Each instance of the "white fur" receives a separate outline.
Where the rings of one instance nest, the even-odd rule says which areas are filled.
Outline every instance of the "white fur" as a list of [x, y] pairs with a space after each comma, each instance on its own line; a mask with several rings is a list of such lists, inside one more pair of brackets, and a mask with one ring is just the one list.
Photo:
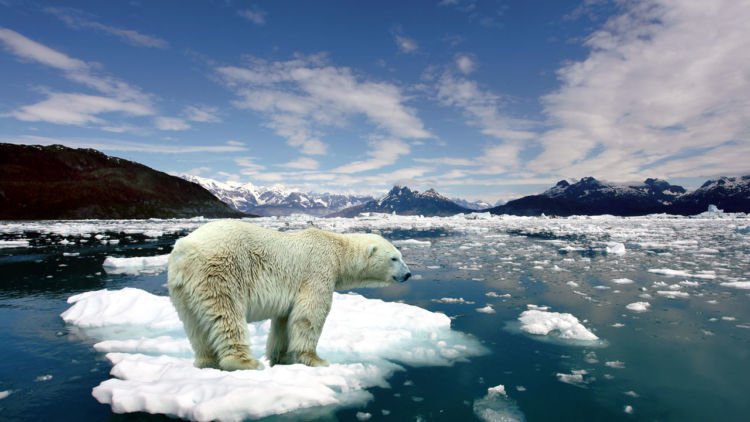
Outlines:
[[333, 290], [340, 289], [383, 286], [404, 280], [411, 275], [399, 251], [383, 238], [372, 234], [338, 234], [313, 228], [293, 233], [283, 233], [235, 220], [223, 220], [206, 224], [184, 238], [177, 241], [169, 259], [168, 284], [171, 299], [184, 325], [196, 357], [195, 366], [219, 368], [226, 370], [261, 368], [261, 364], [250, 356], [246, 322], [272, 319], [272, 326], [265, 353], [271, 363], [301, 363], [312, 366], [327, 365], [316, 353], [316, 346], [331, 305]]

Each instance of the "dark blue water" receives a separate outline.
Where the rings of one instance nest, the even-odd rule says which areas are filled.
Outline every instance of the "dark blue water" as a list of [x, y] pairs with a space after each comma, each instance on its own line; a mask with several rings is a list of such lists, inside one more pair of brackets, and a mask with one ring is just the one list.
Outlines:
[[[366, 410], [376, 420], [474, 420], [473, 402], [487, 394], [487, 388], [501, 383], [529, 421], [564, 420], [714, 420], [743, 421], [750, 412], [750, 305], [749, 291], [720, 286], [721, 281], [748, 280], [750, 248], [748, 238], [725, 223], [625, 221], [571, 222], [542, 231], [529, 222], [493, 223], [478, 231], [460, 231], [450, 224], [445, 227], [353, 227], [357, 230], [376, 230], [391, 239], [431, 240], [431, 247], [404, 246], [403, 253], [418, 278], [403, 285], [357, 291], [367, 297], [398, 300], [452, 316], [454, 329], [472, 334], [486, 346], [490, 353], [450, 367], [408, 368], [390, 378], [391, 388], [372, 388], [374, 399], [362, 408], [311, 410], [276, 419], [355, 420], [355, 414]], [[91, 389], [109, 377], [110, 363], [92, 348], [91, 341], [63, 323], [58, 315], [68, 308], [66, 298], [81, 292], [130, 286], [165, 295], [166, 274], [109, 275], [101, 268], [105, 256], [146, 256], [166, 254], [184, 230], [154, 238], [114, 231], [102, 233], [120, 243], [103, 245], [94, 239], [35, 232], [15, 229], [2, 233], [2, 239], [29, 239], [30, 247], [0, 249], [0, 391], [11, 391], [0, 403], [0, 420], [166, 420], [165, 416], [140, 414], [115, 415], [91, 396]], [[584, 347], [546, 341], [507, 328], [530, 304], [549, 305], [553, 311], [573, 313], [607, 343], [605, 347]], [[714, 270], [715, 278], [668, 277], [647, 271], [656, 268], [682, 269], [692, 274]], [[556, 374], [586, 369], [585, 383], [574, 385], [561, 382]], [[692, 281], [679, 289], [688, 293], [686, 298], [670, 298], [656, 293], [684, 281]], [[621, 257], [603, 252], [604, 242], [623, 242], [629, 251]], [[652, 304], [649, 313], [632, 313], [624, 305], [644, 300]], [[462, 298], [474, 304], [447, 304], [433, 301], [445, 297]], [[615, 285], [609, 280], [626, 277], [635, 281], [631, 284]], [[475, 310], [491, 303], [497, 313], [485, 314]], [[512, 295], [508, 298], [486, 297], [487, 292]], [[571, 245], [581, 248], [574, 251], [561, 251]], [[73, 244], [58, 245], [65, 237]], [[610, 367], [606, 362], [622, 362]]]

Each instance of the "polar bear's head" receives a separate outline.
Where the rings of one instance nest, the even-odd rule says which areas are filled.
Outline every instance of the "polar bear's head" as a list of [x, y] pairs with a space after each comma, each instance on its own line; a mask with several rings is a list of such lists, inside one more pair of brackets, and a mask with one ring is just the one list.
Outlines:
[[349, 282], [355, 285], [348, 287], [380, 287], [395, 283], [403, 283], [411, 277], [411, 273], [402, 256], [401, 252], [389, 242], [380, 236], [373, 234], [355, 234], [352, 239], [358, 247], [356, 270], [352, 274], [354, 279]]

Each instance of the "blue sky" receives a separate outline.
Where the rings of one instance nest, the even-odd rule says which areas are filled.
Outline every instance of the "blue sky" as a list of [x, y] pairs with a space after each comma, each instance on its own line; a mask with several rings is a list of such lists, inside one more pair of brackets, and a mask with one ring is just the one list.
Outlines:
[[91, 147], [165, 171], [265, 185], [280, 183], [306, 190], [379, 194], [397, 182], [423, 190], [432, 187], [448, 195], [493, 202], [543, 190], [560, 179], [588, 176], [622, 182], [660, 177], [692, 187], [709, 177], [750, 172], [750, 3], [733, 0], [571, 1], [485, 1], [463, 0], [355, 2], [214, 1], [44, 2], [0, 0], [0, 142]]

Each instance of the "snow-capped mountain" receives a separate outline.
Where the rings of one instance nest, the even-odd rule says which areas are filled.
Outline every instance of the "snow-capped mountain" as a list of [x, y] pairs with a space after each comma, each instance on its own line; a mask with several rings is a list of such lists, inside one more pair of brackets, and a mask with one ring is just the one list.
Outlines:
[[276, 185], [269, 187], [260, 187], [251, 183], [225, 182], [219, 182], [215, 180], [191, 175], [179, 175], [184, 179], [198, 184], [208, 190], [223, 202], [240, 211], [264, 216], [281, 215], [287, 215], [299, 213], [321, 216], [364, 203], [373, 199], [371, 196], [345, 195], [326, 193], [300, 192], [281, 185]]
[[484, 210], [492, 207], [493, 205], [481, 200], [475, 201], [469, 201], [464, 199], [458, 198], [451, 198], [450, 200], [462, 207], [466, 208], [470, 210]]
[[530, 215], [538, 215], [542, 214], [566, 216], [571, 215], [594, 215], [607, 214], [627, 216], [666, 212], [667, 207], [686, 192], [681, 186], [673, 185], [663, 180], [650, 178], [639, 184], [620, 184], [603, 182], [591, 177], [586, 177], [574, 183], [562, 180], [542, 194], [523, 197], [491, 209], [490, 212], [497, 214]]
[[424, 192], [414, 191], [405, 186], [394, 186], [386, 195], [377, 200], [372, 200], [364, 204], [342, 210], [330, 216], [353, 217], [363, 212], [394, 213], [402, 215], [446, 216], [473, 211], [459, 205], [450, 199], [438, 193], [433, 188]]
[[750, 212], [750, 175], [738, 177], [724, 177], [714, 180], [708, 180], [699, 188], [677, 199], [669, 208], [670, 213], [689, 215], [700, 213], [706, 211], [709, 205], [714, 205], [726, 212]]

